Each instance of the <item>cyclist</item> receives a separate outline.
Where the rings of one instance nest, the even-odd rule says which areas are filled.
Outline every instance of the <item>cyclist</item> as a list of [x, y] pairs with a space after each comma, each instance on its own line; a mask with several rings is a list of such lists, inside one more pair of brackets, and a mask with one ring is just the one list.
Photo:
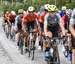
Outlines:
[[[25, 41], [26, 47], [28, 47], [28, 33], [30, 29], [30, 27], [31, 27], [33, 31], [37, 31], [38, 16], [36, 12], [35, 11], [35, 10], [33, 6], [29, 6], [28, 8], [28, 12], [23, 16], [22, 23], [22, 28], [25, 34]], [[34, 33], [34, 38], [33, 39], [35, 43], [36, 40], [36, 33]], [[26, 53], [28, 49], [26, 48]]]
[[[62, 21], [63, 21], [60, 16], [61, 15], [57, 14], [57, 9], [56, 5], [50, 5], [48, 9], [49, 13], [47, 13], [44, 19], [45, 19], [44, 22], [44, 28], [45, 36], [47, 36], [51, 38], [52, 37], [58, 37], [59, 27], [61, 28], [63, 35], [65, 35], [65, 31], [66, 33], [64, 26], [62, 25]], [[45, 50], [47, 49], [45, 48], [50, 46], [50, 41], [47, 46], [46, 44], [46, 42], [44, 42], [44, 50]]]
[[62, 18], [64, 27], [67, 29], [68, 27], [67, 28], [67, 23], [69, 19], [68, 20], [68, 16], [66, 12], [67, 8], [66, 6], [62, 6], [62, 10], [61, 10], [60, 14]]
[[70, 20], [70, 24], [69, 28], [72, 35], [71, 41], [72, 43], [72, 64], [75, 64], [75, 8], [72, 13], [71, 19]]
[[16, 15], [15, 11], [11, 11], [11, 12], [8, 16], [8, 22], [12, 24], [13, 22], [14, 24], [15, 20]]
[[15, 22], [15, 19], [16, 15], [15, 11], [11, 11], [10, 15], [9, 13], [8, 16], [7, 20], [9, 25], [9, 27], [8, 25], [10, 35], [12, 39], [11, 30], [12, 24], [16, 23]]
[[66, 8], [66, 6], [62, 6], [61, 13], [60, 11], [60, 16], [63, 17], [66, 13], [67, 6]]
[[24, 10], [23, 9], [19, 9], [18, 12], [18, 14], [15, 19], [15, 26], [17, 34], [17, 46], [19, 46], [20, 35], [22, 28], [22, 22], [23, 14]]
[[[44, 18], [46, 14], [48, 13], [48, 7], [49, 7], [49, 4], [46, 4], [44, 5], [44, 11], [40, 14], [40, 17], [39, 17], [40, 29], [39, 30], [40, 30], [40, 36], [44, 35]], [[43, 44], [41, 42], [39, 43], [40, 45]], [[40, 38], [40, 41], [41, 41], [41, 38]], [[41, 30], [40, 29], [41, 29]]]
[[4, 20], [3, 24], [4, 30], [5, 32], [5, 24], [7, 23], [8, 25], [8, 20], [7, 22], [8, 16], [10, 13], [11, 12], [7, 11], [6, 12], [4, 15]]
[[7, 22], [7, 19], [10, 12], [8, 11], [7, 10], [4, 16], [5, 22]]

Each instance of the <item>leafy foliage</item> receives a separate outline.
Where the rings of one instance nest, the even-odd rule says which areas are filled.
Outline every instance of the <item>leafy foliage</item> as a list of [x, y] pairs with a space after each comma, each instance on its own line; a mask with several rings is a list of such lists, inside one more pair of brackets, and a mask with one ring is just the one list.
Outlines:
[[[12, 11], [10, 10], [15, 10], [17, 13], [17, 10], [21, 8], [25, 10], [27, 10], [28, 7], [32, 5], [33, 6], [34, 6], [36, 11], [37, 11], [41, 8], [40, 7], [47, 3], [51, 4], [55, 4], [55, 0], [26, 0], [25, 4], [24, 1], [25, 0], [5, 0], [7, 1], [3, 0], [2, 1], [2, 3], [0, 5], [0, 11], [6, 12], [5, 11], [7, 10]], [[69, 8], [74, 8], [75, 4], [70, 0], [56, 0], [56, 4], [60, 10], [61, 8], [62, 7], [60, 6], [65, 5]], [[12, 4], [12, 2], [13, 2], [13, 3]]]

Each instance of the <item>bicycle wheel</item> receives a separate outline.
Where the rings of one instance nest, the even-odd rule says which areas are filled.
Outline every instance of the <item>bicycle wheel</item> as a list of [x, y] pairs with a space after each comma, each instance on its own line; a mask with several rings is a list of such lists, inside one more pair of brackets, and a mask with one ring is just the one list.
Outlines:
[[54, 63], [56, 64], [60, 64], [60, 59], [58, 51], [58, 49], [57, 47], [54, 53]]
[[66, 46], [65, 49], [66, 49], [64, 53], [64, 56], [67, 57], [68, 57], [68, 46]]
[[21, 46], [21, 53], [23, 56], [23, 46]]
[[15, 41], [15, 32], [13, 31], [11, 35], [12, 35], [12, 40]]
[[23, 42], [19, 42], [19, 46], [21, 51], [22, 56], [23, 54]]
[[34, 60], [34, 56], [35, 50], [34, 42], [32, 42], [32, 60]]
[[6, 25], [5, 29], [5, 33], [7, 38], [9, 37], [8, 27]]
[[31, 47], [29, 45], [28, 52], [29, 53], [28, 57], [30, 57], [31, 53]]

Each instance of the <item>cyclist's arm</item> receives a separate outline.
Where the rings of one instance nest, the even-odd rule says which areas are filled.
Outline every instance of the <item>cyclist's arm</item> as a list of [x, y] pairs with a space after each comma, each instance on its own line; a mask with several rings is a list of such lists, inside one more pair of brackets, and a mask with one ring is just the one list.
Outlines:
[[69, 29], [72, 35], [75, 37], [75, 33], [74, 26], [75, 22], [73, 18], [71, 18], [70, 21]]
[[17, 32], [17, 27], [18, 19], [18, 15], [15, 19], [15, 29]]
[[44, 32], [46, 36], [47, 34], [47, 14], [44, 18]]
[[63, 35], [65, 35], [66, 31], [64, 26], [62, 22], [63, 22], [62, 17], [61, 19], [60, 15], [58, 15], [59, 21], [59, 25], [62, 31]]
[[26, 32], [25, 23], [27, 20], [26, 21], [23, 17], [22, 22], [22, 29], [25, 33]]
[[62, 22], [59, 23], [59, 24], [62, 31], [63, 35], [65, 35], [66, 31], [64, 27]]

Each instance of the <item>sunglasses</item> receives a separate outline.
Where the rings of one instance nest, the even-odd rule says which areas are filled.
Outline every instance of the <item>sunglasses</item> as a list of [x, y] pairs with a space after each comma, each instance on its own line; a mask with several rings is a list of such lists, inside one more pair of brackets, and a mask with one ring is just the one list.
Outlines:
[[55, 13], [57, 11], [50, 11], [51, 13]]
[[34, 13], [30, 11], [29, 11], [29, 13]]

